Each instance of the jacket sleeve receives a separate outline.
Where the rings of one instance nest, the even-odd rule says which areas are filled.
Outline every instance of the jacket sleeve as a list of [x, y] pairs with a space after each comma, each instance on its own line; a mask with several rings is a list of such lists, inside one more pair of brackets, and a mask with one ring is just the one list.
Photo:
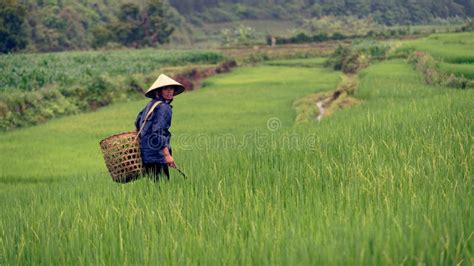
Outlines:
[[162, 150], [167, 144], [167, 138], [166, 133], [170, 124], [171, 116], [171, 114], [169, 110], [163, 106], [158, 106], [154, 111], [153, 117], [152, 130], [153, 134], [156, 139], [156, 145], [155, 147], [160, 150]]
[[139, 112], [135, 122], [135, 127], [137, 131], [140, 129], [140, 121], [143, 111], [143, 110]]

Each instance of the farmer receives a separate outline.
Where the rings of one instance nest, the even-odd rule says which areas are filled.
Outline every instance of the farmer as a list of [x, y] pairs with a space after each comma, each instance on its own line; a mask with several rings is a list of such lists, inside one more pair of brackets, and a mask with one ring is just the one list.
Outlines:
[[[169, 181], [169, 167], [177, 167], [172, 156], [172, 150], [170, 144], [171, 133], [168, 131], [171, 125], [172, 113], [172, 107], [170, 104], [175, 96], [181, 93], [185, 90], [184, 86], [162, 73], [144, 95], [152, 99], [138, 115], [135, 124], [138, 132], [144, 122], [146, 115], [154, 107], [140, 134], [140, 141], [141, 153], [144, 169], [144, 173], [152, 177], [154, 181], [158, 181], [160, 175], [164, 174]], [[158, 102], [158, 106], [154, 104]]]

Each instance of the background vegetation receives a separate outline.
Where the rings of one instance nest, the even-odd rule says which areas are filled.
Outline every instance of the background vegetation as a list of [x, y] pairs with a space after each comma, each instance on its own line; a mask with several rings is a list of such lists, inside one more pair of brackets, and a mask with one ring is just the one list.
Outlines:
[[436, 18], [445, 18], [457, 16], [474, 16], [474, 6], [471, 1], [461, 0], [437, 0], [433, 1], [419, 0], [412, 1], [378, 0], [340, 0], [336, 1], [316, 0], [292, 0], [288, 1], [278, 0], [268, 0], [264, 1], [252, 0], [242, 0], [238, 1], [224, 0], [170, 0], [170, 3], [182, 14], [191, 16], [196, 19], [200, 19], [204, 21], [220, 22], [232, 20], [247, 19], [278, 19], [295, 20], [297, 17], [304, 18], [328, 16], [348, 16], [363, 17], [370, 16], [379, 23], [389, 25], [400, 24], [423, 23], [431, 22]]
[[131, 1], [84, 1], [62, 0], [54, 1], [9, 0], [0, 2], [0, 13], [3, 14], [0, 23], [0, 31], [9, 38], [3, 39], [0, 44], [1, 52], [13, 51], [25, 48], [35, 51], [54, 51], [97, 48], [105, 46], [112, 47], [121, 45], [131, 47], [154, 46], [168, 42], [169, 38], [179, 21], [179, 15], [169, 7], [167, 3], [161, 0]]
[[0, 3], [0, 53], [22, 50], [33, 51], [54, 51], [98, 48], [107, 49], [121, 47], [153, 47], [171, 42], [174, 45], [195, 45], [200, 42], [208, 46], [214, 43], [228, 45], [256, 43], [265, 43], [265, 36], [274, 35], [283, 38], [293, 37], [302, 32], [310, 36], [318, 36], [318, 40], [335, 35], [366, 35], [370, 30], [375, 35], [393, 36], [392, 30], [397, 34], [411, 32], [405, 28], [385, 30], [385, 26], [406, 25], [425, 23], [445, 24], [450, 21], [460, 23], [473, 16], [473, 3], [469, 0], [442, 0], [430, 1], [424, 0], [402, 1], [360, 0], [328, 1], [302, 0], [282, 1], [278, 0], [264, 1], [249, 0], [231, 1], [225, 0], [173, 1], [162, 0], [118, 1], [99, 0], [91, 1], [55, 0], [5, 0]]
[[140, 96], [156, 78], [163, 67], [199, 64], [215, 64], [223, 60], [223, 55], [217, 52], [194, 50], [190, 51], [142, 49], [138, 51], [125, 50], [119, 51], [93, 52], [46, 53], [40, 54], [0, 55], [0, 70], [3, 74], [0, 78], [0, 130], [12, 129], [37, 124], [58, 116], [74, 114], [84, 111], [93, 110], [111, 103], [132, 99]]

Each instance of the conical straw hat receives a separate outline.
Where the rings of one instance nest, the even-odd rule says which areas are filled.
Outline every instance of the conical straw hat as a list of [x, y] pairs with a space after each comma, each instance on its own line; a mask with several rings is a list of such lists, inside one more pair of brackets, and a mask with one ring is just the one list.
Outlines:
[[163, 87], [172, 86], [174, 87], [174, 95], [177, 95], [181, 93], [185, 90], [184, 86], [171, 78], [164, 74], [161, 74], [158, 78], [153, 84], [147, 91], [145, 94], [145, 96], [150, 98], [154, 98], [154, 94], [156, 90], [163, 88]]

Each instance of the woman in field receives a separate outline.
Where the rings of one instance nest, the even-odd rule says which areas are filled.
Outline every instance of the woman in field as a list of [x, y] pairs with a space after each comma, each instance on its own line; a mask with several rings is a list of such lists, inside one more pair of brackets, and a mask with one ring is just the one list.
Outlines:
[[172, 150], [170, 144], [171, 133], [168, 131], [171, 125], [172, 111], [172, 107], [170, 104], [175, 96], [183, 92], [185, 89], [183, 85], [163, 74], [162, 73], [144, 95], [152, 99], [138, 115], [135, 124], [137, 131], [143, 125], [146, 115], [150, 112], [149, 117], [145, 125], [140, 134], [140, 141], [141, 153], [144, 166], [144, 173], [148, 175], [157, 181], [160, 175], [164, 174], [169, 179], [169, 167], [176, 167], [172, 154]]

